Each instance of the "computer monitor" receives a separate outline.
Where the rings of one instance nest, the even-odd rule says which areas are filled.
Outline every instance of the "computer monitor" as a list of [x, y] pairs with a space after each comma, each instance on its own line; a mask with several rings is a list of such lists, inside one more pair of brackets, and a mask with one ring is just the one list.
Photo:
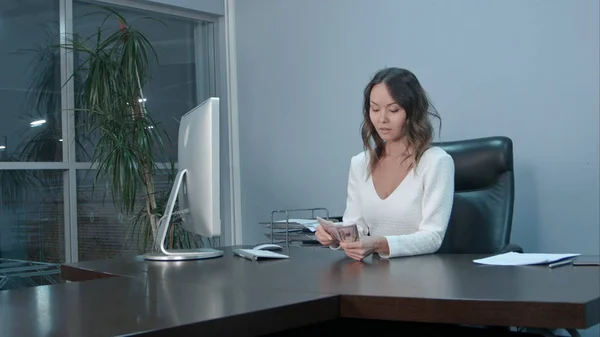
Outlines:
[[145, 260], [174, 261], [212, 258], [222, 256], [224, 252], [211, 248], [189, 249], [166, 250], [165, 242], [173, 213], [175, 202], [179, 201], [179, 209], [176, 213], [181, 216], [183, 227], [189, 231], [210, 238], [221, 236], [220, 207], [219, 146], [219, 98], [211, 97], [187, 113], [181, 118], [178, 134], [178, 169], [165, 210], [164, 214], [160, 221], [156, 239], [157, 250], [144, 255]]

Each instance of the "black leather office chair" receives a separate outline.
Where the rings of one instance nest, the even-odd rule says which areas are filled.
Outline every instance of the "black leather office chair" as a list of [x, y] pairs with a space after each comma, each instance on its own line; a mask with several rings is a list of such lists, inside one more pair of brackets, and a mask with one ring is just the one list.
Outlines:
[[522, 248], [518, 245], [510, 243], [513, 215], [514, 193], [513, 144], [511, 139], [507, 137], [490, 137], [469, 140], [433, 143], [433, 145], [442, 148], [454, 159], [455, 169], [455, 192], [453, 208], [447, 232], [438, 253], [468, 253], [495, 254], [513, 251], [522, 253]]

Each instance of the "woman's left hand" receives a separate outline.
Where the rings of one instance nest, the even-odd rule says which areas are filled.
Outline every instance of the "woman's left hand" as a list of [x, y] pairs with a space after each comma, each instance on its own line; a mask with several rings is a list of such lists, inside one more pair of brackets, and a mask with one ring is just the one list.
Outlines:
[[340, 242], [340, 246], [345, 250], [346, 255], [353, 259], [360, 261], [364, 259], [375, 252], [378, 245], [379, 238], [376, 237], [364, 236], [360, 238], [360, 241], [352, 242]]

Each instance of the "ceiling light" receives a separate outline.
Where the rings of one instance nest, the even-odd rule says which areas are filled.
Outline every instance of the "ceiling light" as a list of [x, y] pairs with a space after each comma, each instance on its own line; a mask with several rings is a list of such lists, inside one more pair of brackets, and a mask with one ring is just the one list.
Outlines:
[[42, 120], [44, 119], [40, 120], [36, 120], [30, 123], [31, 127], [36, 127], [42, 125], [46, 123], [46, 120]]

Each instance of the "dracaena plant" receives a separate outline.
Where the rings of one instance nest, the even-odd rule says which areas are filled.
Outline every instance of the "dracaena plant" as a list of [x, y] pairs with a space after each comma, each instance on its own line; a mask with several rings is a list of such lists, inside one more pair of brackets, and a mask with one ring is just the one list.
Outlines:
[[154, 180], [158, 162], [157, 154], [162, 153], [163, 141], [160, 129], [149, 113], [143, 89], [149, 80], [152, 60], [158, 60], [155, 50], [143, 33], [128, 24], [124, 17], [110, 9], [108, 14], [105, 23], [114, 23], [110, 18], [116, 18], [119, 24], [118, 29], [110, 30], [101, 25], [93, 36], [85, 39], [69, 39], [61, 46], [76, 52], [81, 61], [76, 67], [75, 72], [81, 76], [81, 85], [76, 94], [78, 105], [82, 118], [78, 126], [84, 128], [83, 134], [91, 135], [95, 143], [92, 161], [96, 166], [96, 182], [103, 177], [108, 183], [117, 207], [126, 214], [135, 214], [139, 193], [143, 194], [145, 218], [152, 237], [156, 237], [159, 215]]
[[[91, 161], [96, 167], [95, 185], [100, 180], [107, 181], [116, 206], [131, 219], [131, 233], [141, 233], [141, 239], [138, 243], [146, 249], [157, 245], [150, 245], [156, 237], [160, 218], [167, 200], [168, 191], [157, 191], [156, 184], [157, 170], [167, 171], [170, 181], [175, 173], [174, 165], [159, 168], [159, 163], [168, 161], [160, 155], [164, 153], [163, 132], [149, 111], [144, 93], [144, 88], [150, 80], [152, 65], [158, 63], [158, 57], [152, 45], [143, 32], [137, 29], [120, 14], [109, 8], [105, 8], [108, 12], [103, 23], [92, 36], [84, 39], [67, 39], [67, 43], [62, 46], [75, 52], [80, 60], [74, 72], [80, 79], [81, 83], [76, 94], [76, 99], [81, 119], [79, 125], [85, 131], [79, 132], [92, 137], [94, 145], [94, 150]], [[188, 247], [193, 244], [185, 231], [178, 230], [174, 228], [171, 237], [171, 245]]]

